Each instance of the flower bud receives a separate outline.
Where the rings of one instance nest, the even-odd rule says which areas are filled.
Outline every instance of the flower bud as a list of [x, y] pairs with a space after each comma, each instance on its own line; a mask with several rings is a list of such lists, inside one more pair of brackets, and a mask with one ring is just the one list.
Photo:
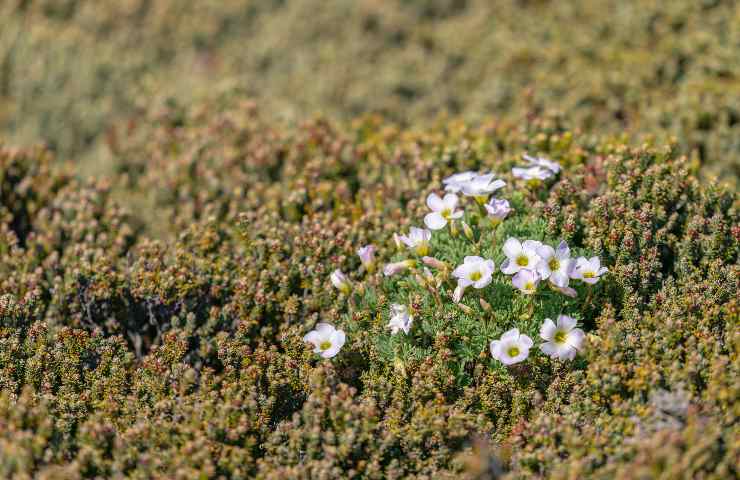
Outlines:
[[474, 240], [474, 233], [471, 227], [464, 221], [462, 223], [463, 231], [467, 239], [471, 241], [472, 243]]
[[357, 250], [357, 254], [366, 270], [371, 273], [375, 271], [375, 251], [376, 249], [374, 245], [367, 245]]
[[338, 290], [346, 295], [350, 294], [352, 290], [351, 284], [348, 278], [341, 270], [337, 269], [330, 275], [330, 279], [332, 283]]
[[436, 269], [443, 270], [447, 269], [447, 264], [433, 257], [428, 256], [424, 256], [422, 259], [423, 263], [428, 266]]

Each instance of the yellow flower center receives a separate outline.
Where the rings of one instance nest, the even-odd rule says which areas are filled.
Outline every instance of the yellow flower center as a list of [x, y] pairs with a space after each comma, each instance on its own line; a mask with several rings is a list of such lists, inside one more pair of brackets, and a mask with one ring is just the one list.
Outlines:
[[475, 281], [476, 281], [480, 280], [482, 276], [481, 272], [477, 271], [475, 271], [470, 274], [470, 280]]
[[328, 350], [332, 345], [330, 341], [324, 341], [319, 345], [319, 349], [323, 351]]
[[416, 251], [418, 255], [423, 256], [427, 255], [429, 252], [429, 247], [428, 243], [424, 241], [424, 242], [419, 243], [416, 248]]
[[515, 357], [519, 355], [520, 351], [518, 347], [514, 346], [513, 346], [508, 349], [507, 354], [511, 357]]
[[451, 213], [451, 209], [447, 208], [446, 208], [442, 210], [441, 215], [443, 218], [448, 219], [449, 219], [450, 216], [452, 212]]
[[588, 271], [583, 273], [583, 278], [593, 278], [595, 277], [595, 273], [591, 271]]
[[523, 267], [528, 265], [529, 264], [529, 260], [527, 256], [523, 255], [521, 255], [517, 257], [516, 262], [518, 266], [522, 266]]
[[527, 290], [534, 290], [535, 287], [533, 282], [526, 282], [524, 286], [524, 289]]
[[560, 344], [565, 343], [566, 339], [566, 333], [563, 331], [557, 331], [554, 336], [554, 342]]
[[552, 271], [557, 271], [560, 267], [560, 262], [555, 258], [551, 258], [548, 263], [549, 269]]

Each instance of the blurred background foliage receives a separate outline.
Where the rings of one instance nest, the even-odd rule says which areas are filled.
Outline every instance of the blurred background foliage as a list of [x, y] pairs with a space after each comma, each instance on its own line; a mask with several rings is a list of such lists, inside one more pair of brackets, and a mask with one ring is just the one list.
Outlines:
[[740, 168], [740, 3], [732, 0], [663, 1], [659, 0], [580, 0], [567, 2], [540, 0], [433, 0], [429, 1], [251, 0], [124, 0], [113, 2], [74, 0], [11, 0], [0, 2], [0, 135], [18, 145], [43, 141], [63, 158], [74, 159], [83, 174], [109, 173], [112, 160], [105, 146], [122, 126], [135, 120], [154, 98], [202, 99], [216, 92], [237, 90], [259, 101], [263, 113], [288, 125], [317, 113], [341, 120], [374, 111], [403, 124], [424, 125], [445, 113], [474, 122], [489, 116], [513, 121], [546, 112], [559, 114], [573, 128], [596, 133], [625, 133], [641, 141], [643, 136], [676, 137], [683, 151], [702, 164], [704, 172], [734, 183]]

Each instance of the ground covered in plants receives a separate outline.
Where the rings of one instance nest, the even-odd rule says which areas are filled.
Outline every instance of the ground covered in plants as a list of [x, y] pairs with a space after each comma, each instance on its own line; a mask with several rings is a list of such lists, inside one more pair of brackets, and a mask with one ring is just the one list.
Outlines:
[[[129, 0], [103, 6], [74, 1], [13, 1], [0, 5], [0, 364], [0, 477], [13, 479], [468, 478], [737, 478], [740, 461], [739, 203], [734, 183], [738, 165], [739, 13], [737, 2], [577, 2], [509, 1], [491, 8], [483, 1], [389, 2], [184, 2]], [[567, 286], [547, 269], [523, 266], [509, 239], [535, 241], [540, 256], [564, 243], [573, 259], [598, 257], [600, 266], [569, 270]], [[542, 327], [562, 314], [572, 318], [581, 337], [561, 356], [548, 353]], [[449, 176], [466, 172], [495, 174], [479, 183], [451, 182]], [[323, 337], [322, 322], [342, 331], [344, 337]]]

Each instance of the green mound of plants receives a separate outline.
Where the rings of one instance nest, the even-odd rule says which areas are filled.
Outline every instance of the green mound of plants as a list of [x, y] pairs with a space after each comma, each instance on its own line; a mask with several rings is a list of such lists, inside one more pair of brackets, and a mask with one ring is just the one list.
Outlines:
[[674, 136], [683, 150], [722, 181], [736, 181], [740, 164], [740, 61], [737, 50], [740, 39], [740, 7], [735, 0], [582, 0], [566, 2], [547, 0], [457, 0], [357, 2], [338, 0], [224, 0], [217, 2], [170, 0], [127, 0], [99, 3], [76, 0], [7, 0], [0, 5], [0, 133], [17, 144], [44, 142], [64, 159], [76, 159], [85, 175], [107, 173], [116, 167], [107, 153], [155, 98], [203, 98], [215, 91], [237, 88], [258, 99], [272, 118], [299, 122], [315, 112], [343, 122], [372, 111], [414, 127], [429, 127], [430, 120], [445, 112], [474, 122], [490, 116], [511, 121], [557, 111], [572, 129], [600, 135], [625, 133], [634, 137], [656, 136], [664, 144]]
[[[568, 130], [557, 116], [532, 117], [529, 121], [444, 122], [412, 130], [371, 115], [343, 125], [317, 118], [290, 129], [277, 125], [253, 103], [232, 97], [187, 107], [171, 102], [152, 107], [113, 152], [116, 169], [107, 180], [80, 181], [46, 150], [0, 147], [0, 471], [2, 478], [583, 478], [731, 478], [738, 475], [738, 309], [740, 232], [737, 193], [697, 179], [697, 165], [684, 156], [679, 143], [630, 144], [620, 137], [587, 135]], [[464, 172], [493, 173], [474, 187], [448, 178]], [[545, 261], [534, 280], [519, 257], [522, 252]]]

